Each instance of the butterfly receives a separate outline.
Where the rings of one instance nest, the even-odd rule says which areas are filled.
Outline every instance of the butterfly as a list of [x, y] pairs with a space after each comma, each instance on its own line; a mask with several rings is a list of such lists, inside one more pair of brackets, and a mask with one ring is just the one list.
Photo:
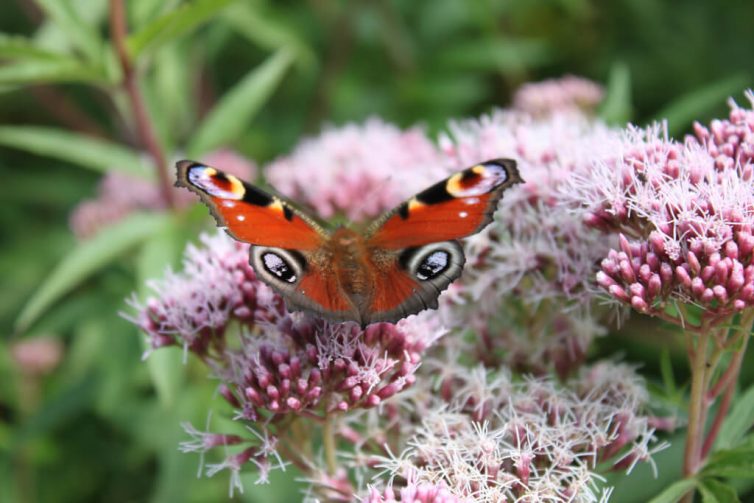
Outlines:
[[184, 160], [177, 163], [177, 186], [186, 188], [198, 194], [221, 226], [236, 240], [250, 244], [250, 263], [257, 276], [285, 299], [289, 310], [309, 311], [334, 321], [355, 321], [363, 327], [374, 322], [394, 322], [425, 309], [437, 308], [439, 296], [461, 273], [466, 259], [459, 239], [479, 232], [491, 222], [493, 213], [505, 190], [522, 181], [514, 159], [494, 159], [465, 169], [431, 186], [379, 217], [361, 232], [346, 226], [329, 228], [282, 197], [271, 194], [220, 170], [194, 161]]

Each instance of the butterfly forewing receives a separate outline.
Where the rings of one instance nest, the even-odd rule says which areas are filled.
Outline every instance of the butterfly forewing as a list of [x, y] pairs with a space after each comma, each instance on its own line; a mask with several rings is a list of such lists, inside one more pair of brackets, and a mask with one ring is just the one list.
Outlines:
[[459, 239], [478, 232], [489, 223], [504, 190], [521, 181], [515, 161], [507, 159], [498, 159], [480, 164], [459, 172], [421, 192], [382, 217], [370, 228], [367, 235], [369, 245], [382, 248], [397, 249], [418, 246], [436, 242]]
[[320, 246], [328, 233], [312, 220], [279, 197], [270, 194], [229, 174], [208, 166], [191, 161], [180, 161], [177, 165], [177, 186], [185, 187], [198, 194], [210, 208], [220, 227], [224, 227], [236, 239], [250, 244], [290, 249], [311, 250]]

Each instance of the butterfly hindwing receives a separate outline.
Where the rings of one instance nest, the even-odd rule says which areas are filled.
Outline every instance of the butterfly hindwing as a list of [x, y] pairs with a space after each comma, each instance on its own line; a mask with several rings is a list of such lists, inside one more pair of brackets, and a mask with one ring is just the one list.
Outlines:
[[236, 239], [250, 244], [291, 249], [311, 250], [319, 246], [326, 235], [325, 231], [309, 217], [294, 208], [284, 200], [259, 189], [231, 175], [203, 164], [191, 161], [179, 161], [177, 165], [177, 186], [185, 187], [198, 194], [210, 208], [220, 227], [224, 227]]
[[485, 162], [459, 172], [419, 193], [379, 219], [367, 232], [367, 239], [370, 246], [392, 249], [399, 249], [424, 245], [429, 243], [454, 240], [476, 233], [490, 223], [498, 202], [507, 188], [522, 181], [517, 170], [515, 161], [508, 159], [498, 159]]
[[[363, 317], [367, 323], [382, 321], [393, 322], [426, 309], [435, 309], [438, 305], [437, 299], [442, 291], [460, 276], [465, 260], [462, 247], [455, 240], [411, 248], [392, 253], [392, 260], [378, 260], [373, 277], [374, 292], [370, 304], [364, 311]], [[374, 250], [378, 257], [383, 257], [391, 252]]]
[[318, 252], [302, 252], [271, 247], [253, 246], [250, 252], [250, 262], [258, 277], [286, 299], [288, 310], [303, 310], [315, 312], [330, 319], [341, 321], [359, 319], [358, 310], [344, 293], [337, 276], [327, 264], [323, 264], [317, 257]]

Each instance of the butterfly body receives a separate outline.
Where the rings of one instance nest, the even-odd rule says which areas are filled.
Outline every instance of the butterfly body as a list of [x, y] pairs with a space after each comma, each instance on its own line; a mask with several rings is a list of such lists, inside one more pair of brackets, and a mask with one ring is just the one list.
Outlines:
[[252, 244], [249, 261], [259, 277], [285, 298], [289, 309], [311, 311], [335, 321], [356, 321], [363, 326], [380, 321], [394, 321], [425, 309], [437, 307], [437, 297], [453, 281], [460, 276], [465, 260], [462, 247], [457, 240], [479, 231], [489, 223], [503, 190], [521, 181], [514, 161], [501, 159], [486, 162], [460, 172], [428, 188], [379, 218], [362, 232], [346, 227], [330, 230], [286, 201], [211, 167], [191, 161], [179, 161], [177, 185], [186, 187], [200, 195], [218, 221], [235, 239]]

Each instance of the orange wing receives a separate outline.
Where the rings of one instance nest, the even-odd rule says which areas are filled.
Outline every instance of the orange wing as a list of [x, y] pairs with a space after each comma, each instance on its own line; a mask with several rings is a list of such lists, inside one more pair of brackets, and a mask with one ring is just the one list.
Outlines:
[[219, 170], [193, 161], [184, 160], [177, 163], [177, 179], [176, 186], [184, 187], [198, 194], [209, 207], [219, 226], [223, 227], [237, 240], [257, 245], [303, 250], [311, 250], [320, 246], [327, 232], [310, 218], [292, 207], [285, 201]]
[[438, 296], [461, 274], [465, 260], [463, 249], [457, 241], [447, 241], [394, 252], [394, 260], [386, 261], [382, 255], [381, 265], [373, 268], [373, 293], [370, 304], [366, 312], [362, 312], [362, 323], [366, 324], [381, 321], [393, 322], [426, 309], [436, 309], [438, 305]]
[[398, 249], [417, 246], [443, 241], [455, 240], [478, 232], [491, 222], [493, 214], [504, 191], [511, 186], [522, 181], [517, 169], [515, 161], [508, 159], [498, 159], [485, 162], [457, 173], [423, 191], [380, 218], [367, 232], [367, 242], [369, 246], [388, 249]]

